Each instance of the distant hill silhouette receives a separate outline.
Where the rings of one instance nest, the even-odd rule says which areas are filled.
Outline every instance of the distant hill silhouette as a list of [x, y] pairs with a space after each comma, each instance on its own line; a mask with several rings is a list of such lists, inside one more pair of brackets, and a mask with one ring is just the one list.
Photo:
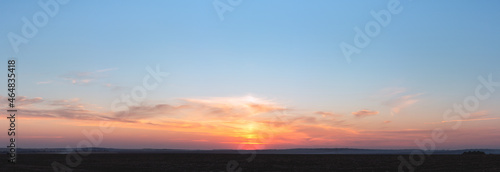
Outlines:
[[[249, 154], [254, 152], [258, 154], [410, 154], [416, 149], [365, 149], [343, 148], [306, 148], [284, 149], [273, 149], [251, 150], [220, 149], [208, 150], [173, 149], [124, 149], [108, 148], [95, 147], [91, 148], [92, 152], [97, 154], [102, 153], [106, 154], [125, 153], [184, 153], [207, 154]], [[463, 155], [475, 155], [496, 154], [500, 154], [500, 149], [463, 149], [461, 150], [436, 150], [432, 152], [432, 154]], [[61, 148], [18, 148], [17, 151], [20, 154], [66, 154], [71, 152], [71, 149]], [[7, 153], [7, 148], [0, 148], [0, 153]]]

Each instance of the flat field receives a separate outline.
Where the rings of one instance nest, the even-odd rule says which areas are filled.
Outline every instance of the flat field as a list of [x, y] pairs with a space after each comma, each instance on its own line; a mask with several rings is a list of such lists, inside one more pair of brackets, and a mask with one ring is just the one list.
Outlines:
[[[399, 155], [309, 155], [295, 154], [291, 155], [287, 154], [257, 154], [249, 163], [247, 160], [251, 155], [227, 154], [134, 154], [105, 154], [93, 153], [82, 158], [80, 162], [76, 167], [72, 167], [72, 171], [76, 172], [91, 171], [100, 171], [104, 172], [113, 171], [197, 171], [214, 172], [227, 171], [227, 167], [236, 169], [240, 168], [244, 171], [295, 171], [299, 172], [308, 171], [365, 171], [369, 172], [376, 171], [397, 171], [400, 164]], [[468, 156], [458, 155], [433, 155], [431, 156], [426, 156], [422, 165], [415, 167], [415, 171], [495, 171], [500, 171], [500, 155], [472, 155]], [[66, 154], [19, 154], [17, 164], [15, 165], [16, 171], [53, 171], [51, 164], [55, 161], [63, 165], [69, 166], [66, 161]], [[0, 171], [14, 171], [14, 167], [5, 160], [0, 162]], [[400, 155], [407, 159], [409, 155]], [[71, 162], [77, 162], [72, 157]], [[419, 161], [418, 156], [414, 159]], [[404, 171], [409, 171], [405, 167]]]

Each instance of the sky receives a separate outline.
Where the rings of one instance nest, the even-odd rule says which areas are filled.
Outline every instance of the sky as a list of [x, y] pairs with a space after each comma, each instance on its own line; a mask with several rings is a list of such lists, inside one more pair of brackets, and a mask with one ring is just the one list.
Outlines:
[[[500, 149], [500, 91], [500, 52], [497, 47], [500, 43], [499, 1], [412, 1], [406, 0], [366, 1], [291, 0], [229, 1], [224, 0], [194, 1], [173, 0], [169, 1], [96, 1], [65, 1], [61, 0], [19, 1], [0, 0], [0, 53], [6, 60], [11, 57], [17, 58], [17, 145], [26, 148], [42, 148], [75, 147], [84, 140], [95, 141], [92, 146], [118, 148], [220, 149], [317, 148], [357, 148], [394, 149], [417, 148], [422, 140], [432, 140], [437, 149], [489, 148]], [[0, 93], [4, 117], [7, 107], [7, 91]], [[9, 128], [9, 121], [3, 118], [0, 122], [1, 129], [5, 131]], [[0, 144], [7, 146], [9, 135], [1, 134]], [[103, 122], [113, 124], [113, 131], [101, 129]], [[439, 139], [433, 136], [436, 131], [442, 131]], [[6, 72], [6, 62], [0, 68]]]

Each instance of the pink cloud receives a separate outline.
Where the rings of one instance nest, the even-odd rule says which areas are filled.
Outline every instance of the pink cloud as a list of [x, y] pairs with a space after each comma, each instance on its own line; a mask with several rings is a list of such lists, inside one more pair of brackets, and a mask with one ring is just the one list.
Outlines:
[[316, 114], [323, 116], [321, 117], [340, 117], [343, 115], [336, 114], [331, 112], [317, 111], [313, 113]]
[[379, 114], [379, 112], [378, 111], [364, 110], [359, 110], [361, 111], [352, 112], [352, 114], [356, 117], [361, 118], [359, 117], [364, 117], [371, 116]]

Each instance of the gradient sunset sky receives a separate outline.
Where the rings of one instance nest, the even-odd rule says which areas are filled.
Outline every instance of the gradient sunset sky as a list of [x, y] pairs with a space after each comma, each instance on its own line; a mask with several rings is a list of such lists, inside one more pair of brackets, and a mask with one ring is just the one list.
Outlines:
[[[500, 1], [400, 1], [401, 13], [391, 15], [391, 20], [369, 44], [347, 61], [339, 45], [343, 42], [354, 45], [355, 27], [364, 29], [366, 24], [375, 20], [369, 11], [387, 10], [389, 1], [337, 1], [321, 0], [303, 1], [287, 0], [257, 1], [245, 0], [224, 14], [224, 21], [219, 18], [212, 1], [100, 1], [96, 0], [72, 1], [59, 6], [58, 12], [26, 43], [14, 50], [7, 35], [11, 32], [22, 36], [23, 16], [31, 22], [35, 13], [43, 10], [36, 1], [14, 1], [0, 0], [0, 52], [4, 59], [18, 57], [18, 89], [17, 106], [19, 110], [17, 128], [18, 148], [36, 148], [73, 147], [86, 138], [82, 132], [99, 129], [100, 121], [111, 121], [117, 123], [114, 131], [104, 134], [102, 143], [97, 147], [128, 148], [209, 149], [320, 148], [417, 148], [415, 140], [429, 139], [434, 129], [441, 128], [447, 136], [446, 142], [435, 144], [440, 149], [483, 148], [500, 148], [500, 86], [486, 87], [479, 78], [500, 82]], [[128, 116], [112, 111], [112, 102], [142, 85], [148, 66], [169, 73], [155, 90], [148, 91], [145, 100], [129, 107]], [[476, 95], [478, 84], [480, 95], [490, 95], [478, 101], [477, 107], [465, 118], [453, 111], [446, 119], [442, 114]], [[0, 145], [8, 145], [8, 120], [4, 117], [0, 122]], [[6, 117], [7, 99], [6, 84], [2, 84], [2, 114]], [[7, 63], [3, 63], [0, 69], [6, 71]]]

